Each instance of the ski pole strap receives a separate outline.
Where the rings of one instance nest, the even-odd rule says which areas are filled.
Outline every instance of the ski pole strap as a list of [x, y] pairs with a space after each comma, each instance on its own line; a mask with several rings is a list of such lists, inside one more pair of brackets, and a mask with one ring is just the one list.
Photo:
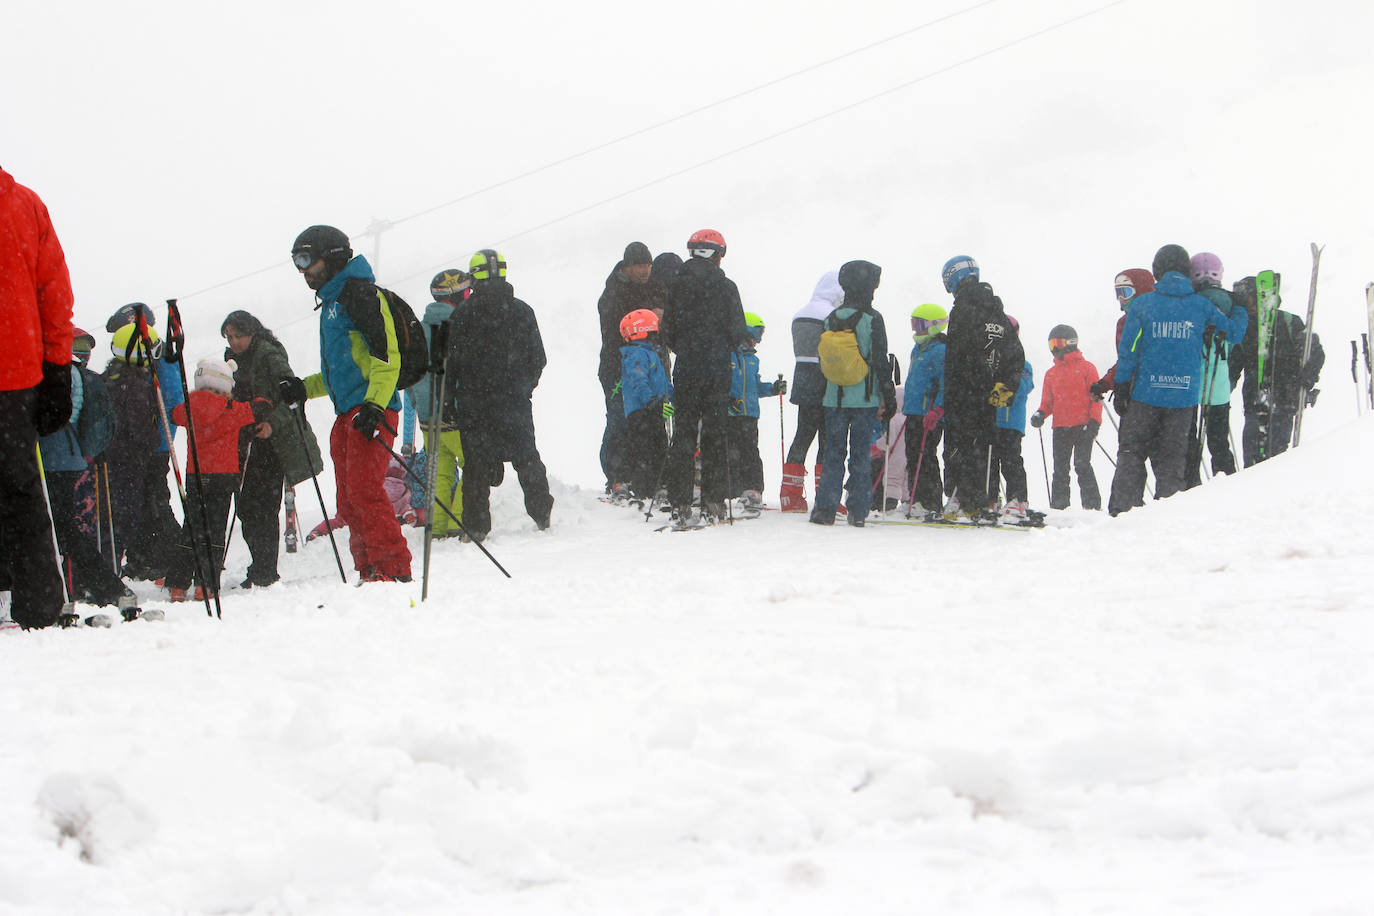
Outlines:
[[165, 345], [166, 360], [173, 363], [181, 363], [184, 347], [184, 332], [176, 299], [166, 299], [168, 310], [168, 327]]

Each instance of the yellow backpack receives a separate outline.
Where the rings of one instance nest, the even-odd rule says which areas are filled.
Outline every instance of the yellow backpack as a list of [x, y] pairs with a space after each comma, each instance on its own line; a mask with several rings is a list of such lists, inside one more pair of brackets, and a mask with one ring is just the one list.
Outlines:
[[822, 373], [827, 380], [841, 387], [856, 385], [864, 381], [870, 373], [870, 366], [860, 350], [855, 329], [866, 314], [863, 310], [856, 310], [848, 318], [836, 320], [833, 313], [827, 320], [818, 345], [818, 354]]

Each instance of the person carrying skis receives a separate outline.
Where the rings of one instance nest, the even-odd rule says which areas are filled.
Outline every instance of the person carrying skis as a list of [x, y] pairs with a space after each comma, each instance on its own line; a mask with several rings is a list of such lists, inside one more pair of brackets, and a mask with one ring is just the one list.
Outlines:
[[[434, 461], [435, 473], [433, 502], [436, 507], [430, 515], [431, 506], [426, 506], [426, 517], [431, 525], [431, 537], [441, 539], [459, 535], [460, 531], [452, 519], [462, 520], [463, 504], [459, 470], [464, 464], [461, 432], [451, 420], [453, 413], [452, 401], [461, 395], [447, 384], [447, 370], [440, 409], [437, 443], [432, 431], [434, 417], [430, 415], [431, 381], [428, 373], [412, 387], [411, 392], [424, 439], [426, 459]], [[428, 344], [432, 343], [435, 329], [451, 320], [458, 305], [470, 295], [472, 279], [466, 271], [455, 268], [442, 271], [432, 279], [430, 289], [433, 300], [423, 313], [422, 324]]]
[[[1232, 387], [1229, 357], [1234, 343], [1224, 339], [1214, 340], [1212, 335], [1205, 334], [1201, 389], [1201, 402], [1189, 429], [1188, 451], [1185, 465], [1184, 490], [1200, 485], [1204, 440], [1210, 453], [1212, 474], [1235, 474], [1236, 464], [1230, 442], [1230, 403]], [[1223, 265], [1219, 257], [1211, 253], [1199, 253], [1192, 256], [1190, 263], [1190, 278], [1196, 292], [1209, 300], [1224, 314], [1229, 316], [1235, 306], [1232, 293], [1222, 288]]]
[[946, 484], [954, 490], [942, 512], [947, 519], [973, 518], [989, 508], [986, 482], [996, 430], [996, 410], [1011, 404], [1021, 380], [1025, 359], [1019, 336], [1008, 321], [1001, 302], [990, 285], [980, 280], [980, 268], [973, 259], [962, 254], [949, 259], [941, 269], [944, 288], [955, 296], [949, 317], [945, 362]]
[[60, 431], [71, 415], [72, 308], [73, 296], [64, 254], [45, 205], [37, 194], [0, 168], [0, 313], [9, 337], [5, 360], [0, 365], [0, 522], [0, 586], [11, 591], [11, 620], [23, 628], [43, 628], [57, 623], [65, 602], [37, 452], [38, 438]]
[[[1009, 405], [996, 409], [996, 430], [993, 442], [992, 463], [988, 478], [989, 498], [994, 497], [1000, 476], [1006, 482], [1006, 501], [1000, 510], [1003, 516], [1014, 521], [1024, 521], [1029, 517], [1028, 486], [1022, 451], [1026, 420], [1026, 408], [1030, 392], [1034, 389], [1033, 369], [1029, 361], [1023, 361], [1023, 368], [1015, 395]], [[1019, 324], [1013, 316], [1006, 316], [1014, 331], [1019, 335]]]
[[662, 470], [668, 443], [664, 420], [674, 416], [673, 391], [660, 354], [658, 338], [659, 318], [652, 309], [637, 309], [628, 314], [620, 321], [620, 332], [625, 345], [621, 347], [620, 399], [624, 406], [626, 431], [623, 440], [623, 460], [628, 482], [624, 496], [666, 503], [667, 495], [657, 478]]
[[947, 343], [948, 314], [944, 308], [935, 303], [925, 303], [914, 308], [911, 318], [914, 342], [903, 397], [903, 412], [908, 418], [904, 439], [907, 494], [911, 496], [909, 516], [922, 518], [931, 513], [939, 513], [944, 501], [941, 469], [937, 453], [944, 431], [944, 366]]
[[[1315, 403], [1315, 389], [1326, 357], [1319, 338], [1314, 332], [1310, 357], [1303, 363], [1303, 353], [1307, 330], [1304, 320], [1294, 313], [1282, 310], [1282, 297], [1275, 291], [1279, 306], [1275, 312], [1269, 352], [1264, 359], [1264, 380], [1260, 380], [1257, 324], [1258, 300], [1255, 277], [1251, 276], [1238, 281], [1232, 289], [1256, 330], [1250, 333], [1233, 349], [1230, 370], [1233, 384], [1243, 376], [1242, 395], [1244, 418], [1242, 437], [1243, 464], [1246, 468], [1288, 450], [1299, 403], [1306, 397], [1309, 406]], [[1268, 409], [1260, 387], [1268, 393]], [[1276, 288], [1281, 282], [1275, 273]]]
[[1185, 248], [1170, 244], [1158, 249], [1151, 268], [1156, 283], [1153, 291], [1137, 298], [1129, 310], [1118, 351], [1114, 398], [1118, 408], [1124, 411], [1120, 428], [1117, 464], [1108, 503], [1108, 513], [1114, 517], [1141, 503], [1145, 481], [1144, 459], [1149, 455], [1157, 473], [1156, 500], [1171, 496], [1182, 488], [1189, 421], [1200, 396], [1204, 338], [1208, 326], [1231, 339], [1242, 339], [1249, 321], [1242, 309], [1226, 317], [1206, 298], [1195, 293], [1188, 277], [1190, 258]]
[[553, 502], [546, 471], [537, 449], [531, 399], [547, 361], [534, 310], [515, 296], [513, 287], [507, 279], [507, 261], [493, 248], [477, 251], [470, 260], [471, 294], [455, 309], [451, 323], [445, 384], [453, 386], [444, 399], [451, 412], [444, 419], [460, 429], [465, 462], [462, 484], [463, 526], [471, 538], [481, 541], [491, 530], [489, 490], [503, 481], [505, 462], [511, 462], [523, 491], [525, 510], [540, 531], [550, 528]]
[[322, 371], [303, 380], [294, 376], [281, 381], [280, 392], [288, 405], [302, 404], [309, 397], [330, 396], [337, 416], [330, 435], [330, 451], [335, 473], [337, 512], [349, 528], [349, 549], [362, 582], [410, 581], [411, 556], [382, 484], [398, 428], [400, 401], [396, 387], [401, 367], [400, 349], [391, 310], [364, 256], [354, 256], [347, 235], [333, 226], [315, 225], [300, 232], [292, 247], [292, 261], [315, 296], [319, 312]]
[[868, 261], [858, 260], [842, 264], [837, 277], [844, 292], [844, 304], [827, 318], [826, 334], [852, 334], [854, 340], [846, 346], [855, 348], [862, 363], [856, 382], [841, 384], [830, 372], [830, 341], [823, 338], [818, 348], [827, 380], [824, 400], [826, 449], [815, 504], [809, 518], [810, 523], [829, 526], [835, 522], [846, 474], [846, 452], [848, 456], [849, 485], [846, 512], [848, 525], [863, 528], [873, 500], [872, 462], [869, 454], [877, 422], [896, 413], [896, 398], [888, 355], [888, 340], [883, 319], [873, 306], [873, 296], [881, 277], [881, 267]]
[[199, 475], [188, 453], [185, 467], [186, 517], [165, 581], [170, 601], [183, 602], [194, 577], [198, 584], [195, 600], [202, 600], [207, 585], [211, 594], [217, 594], [225, 552], [225, 539], [231, 503], [240, 478], [239, 450], [240, 430], [257, 424], [256, 436], [267, 440], [273, 433], [268, 417], [276, 406], [268, 399], [256, 399], [250, 403], [233, 399], [234, 367], [222, 360], [204, 359], [198, 363], [194, 376], [194, 388], [187, 402], [172, 409], [170, 421], [181, 427], [194, 425]]
[[818, 487], [822, 469], [821, 461], [825, 450], [824, 425], [825, 415], [823, 402], [827, 382], [819, 367], [818, 346], [825, 320], [843, 300], [844, 295], [838, 281], [838, 271], [831, 270], [822, 275], [817, 283], [810, 299], [793, 317], [791, 327], [795, 365], [789, 401], [797, 407], [796, 429], [783, 466], [780, 494], [780, 507], [782, 512], [808, 512], [804, 488], [806, 473], [806, 459], [812, 440], [816, 439], [817, 453], [815, 479]]
[[788, 383], [779, 376], [775, 382], [762, 382], [759, 372], [759, 362], [755, 348], [762, 338], [765, 328], [764, 320], [755, 313], [745, 313], [746, 326], [752, 339], [731, 355], [732, 365], [730, 396], [726, 425], [728, 456], [727, 465], [731, 479], [726, 493], [731, 498], [742, 498], [742, 505], [749, 510], [760, 510], [763, 506], [764, 471], [758, 444], [758, 426], [760, 414], [760, 398], [786, 393]]
[[693, 520], [694, 458], [700, 437], [702, 517], [724, 518], [728, 456], [725, 426], [731, 374], [730, 354], [753, 339], [747, 329], [738, 289], [719, 267], [727, 248], [722, 234], [707, 228], [692, 234], [686, 244], [690, 256], [672, 280], [660, 329], [663, 344], [674, 352], [675, 431], [669, 447], [666, 478], [675, 524], [688, 524]]
[[266, 587], [279, 580], [278, 565], [280, 538], [279, 516], [285, 487], [298, 485], [324, 469], [319, 444], [304, 414], [298, 423], [291, 407], [283, 401], [278, 386], [282, 379], [295, 377], [284, 345], [251, 313], [237, 309], [225, 317], [220, 330], [227, 343], [224, 359], [234, 364], [233, 399], [244, 402], [264, 401], [271, 405], [263, 423], [255, 427], [244, 427], [237, 445], [241, 478], [235, 504], [244, 540], [252, 558], [241, 588]]
[[1030, 420], [1032, 427], [1041, 428], [1046, 417], [1053, 417], [1052, 438], [1053, 472], [1050, 499], [1050, 509], [1067, 509], [1070, 504], [1070, 463], [1077, 475], [1082, 509], [1101, 510], [1101, 495], [1091, 463], [1093, 446], [1102, 421], [1102, 403], [1090, 391], [1098, 378], [1097, 368], [1079, 352], [1076, 330], [1069, 325], [1057, 325], [1050, 331], [1049, 346], [1055, 363], [1044, 375], [1041, 404]]
[[667, 289], [662, 281], [652, 278], [654, 259], [645, 243], [634, 241], [626, 246], [622, 258], [609, 273], [597, 305], [601, 337], [598, 377], [605, 399], [606, 423], [601, 444], [600, 459], [606, 481], [606, 493], [612, 493], [618, 484], [625, 490], [630, 479], [625, 454], [625, 444], [627, 412], [618, 385], [621, 378], [621, 348], [620, 323], [627, 314], [640, 309], [651, 309], [660, 317], [666, 304]]

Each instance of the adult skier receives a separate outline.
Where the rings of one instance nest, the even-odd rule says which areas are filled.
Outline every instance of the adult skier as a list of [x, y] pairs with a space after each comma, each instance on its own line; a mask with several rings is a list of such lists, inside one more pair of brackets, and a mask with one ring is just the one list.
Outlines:
[[[1189, 430], [1189, 439], [1185, 470], [1184, 489], [1200, 485], [1204, 441], [1210, 454], [1212, 474], [1235, 474], [1237, 465], [1230, 444], [1230, 401], [1233, 387], [1228, 359], [1235, 342], [1205, 334], [1200, 404]], [[1225, 315], [1231, 315], [1235, 305], [1232, 293], [1222, 288], [1223, 266], [1219, 257], [1212, 253], [1204, 252], [1193, 255], [1190, 262], [1190, 278], [1196, 292], [1208, 299]]]
[[402, 364], [392, 313], [365, 258], [353, 254], [347, 235], [333, 226], [315, 225], [303, 230], [292, 245], [292, 261], [315, 296], [320, 317], [321, 371], [303, 380], [293, 376], [280, 383], [282, 398], [289, 404], [302, 404], [307, 397], [330, 396], [337, 416], [330, 435], [330, 451], [335, 473], [337, 512], [349, 531], [349, 548], [362, 582], [411, 580], [411, 555], [384, 489], [384, 481], [399, 423], [400, 399], [396, 387]]
[[793, 317], [791, 328], [795, 365], [789, 401], [797, 407], [796, 429], [782, 469], [782, 484], [780, 490], [780, 507], [783, 512], [804, 512], [808, 510], [804, 488], [807, 455], [813, 438], [817, 441], [816, 484], [818, 488], [825, 446], [824, 400], [826, 381], [820, 369], [818, 346], [825, 320], [845, 298], [836, 271], [829, 271], [819, 279], [810, 299]]
[[1019, 386], [1025, 362], [1023, 347], [991, 285], [980, 281], [980, 268], [973, 258], [961, 254], [948, 260], [941, 271], [945, 289], [954, 295], [954, 304], [949, 315], [945, 369], [946, 476], [953, 493], [943, 511], [946, 518], [972, 517], [989, 508], [986, 482], [992, 446], [997, 433], [996, 411], [1011, 404]]
[[1206, 298], [1194, 292], [1189, 276], [1190, 260], [1187, 250], [1173, 244], [1160, 247], [1151, 265], [1155, 283], [1153, 291], [1137, 298], [1129, 310], [1120, 343], [1115, 381], [1115, 401], [1122, 414], [1117, 465], [1107, 506], [1113, 517], [1140, 504], [1145, 482], [1144, 458], [1151, 457], [1157, 478], [1156, 498], [1166, 498], [1181, 490], [1189, 424], [1200, 395], [1204, 337], [1209, 327], [1233, 340], [1243, 338], [1248, 322], [1243, 309], [1226, 317]]

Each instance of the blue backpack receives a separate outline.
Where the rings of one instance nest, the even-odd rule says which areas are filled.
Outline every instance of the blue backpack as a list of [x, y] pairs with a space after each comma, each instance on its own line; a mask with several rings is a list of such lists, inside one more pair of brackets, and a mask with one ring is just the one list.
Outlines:
[[110, 392], [101, 376], [81, 366], [79, 370], [83, 389], [82, 409], [77, 424], [77, 438], [83, 456], [87, 458], [99, 457], [109, 446], [117, 433], [117, 424]]

